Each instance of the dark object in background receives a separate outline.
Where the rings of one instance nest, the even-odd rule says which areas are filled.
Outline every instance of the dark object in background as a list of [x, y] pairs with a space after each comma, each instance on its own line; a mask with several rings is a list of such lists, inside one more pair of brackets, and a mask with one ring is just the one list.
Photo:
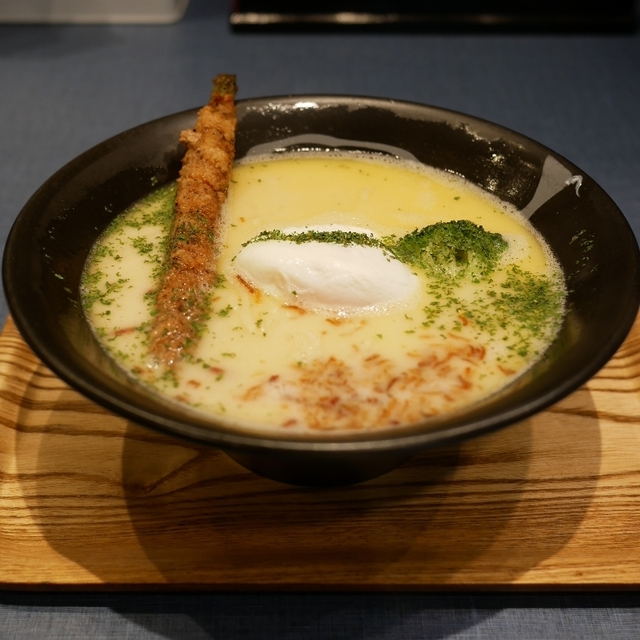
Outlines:
[[632, 32], [636, 28], [635, 0], [611, 0], [592, 5], [584, 0], [452, 0], [437, 2], [426, 0], [233, 0], [230, 22], [235, 30], [284, 30], [429, 31], [491, 31]]

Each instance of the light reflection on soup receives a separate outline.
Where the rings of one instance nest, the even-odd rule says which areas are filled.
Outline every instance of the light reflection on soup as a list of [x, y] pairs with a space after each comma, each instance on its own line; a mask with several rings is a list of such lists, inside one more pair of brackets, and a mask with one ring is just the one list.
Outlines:
[[[124, 369], [165, 396], [249, 429], [303, 432], [379, 429], [407, 424], [470, 404], [502, 388], [534, 363], [554, 339], [563, 315], [564, 284], [558, 265], [533, 229], [514, 212], [464, 180], [410, 163], [362, 156], [306, 153], [240, 163], [234, 169], [226, 210], [226, 230], [217, 268], [222, 277], [212, 291], [210, 319], [192, 356], [172, 371], [162, 371], [147, 353], [148, 328], [154, 309], [154, 290], [161, 272], [176, 185], [165, 186], [118, 217], [96, 245], [84, 272], [83, 297], [86, 313], [104, 347]], [[483, 273], [467, 250], [455, 250], [442, 265], [434, 248], [419, 249], [419, 260], [406, 260], [393, 250], [393, 242], [430, 225], [462, 220], [507, 240], [495, 267]], [[366, 236], [380, 242], [375, 258], [360, 246]], [[397, 284], [383, 286], [391, 274], [406, 284], [406, 292]], [[345, 248], [339, 240], [352, 231], [357, 239]], [[285, 231], [252, 243], [262, 231]], [[302, 242], [292, 242], [292, 234], [312, 231]], [[260, 248], [260, 257], [247, 260], [245, 251]]]

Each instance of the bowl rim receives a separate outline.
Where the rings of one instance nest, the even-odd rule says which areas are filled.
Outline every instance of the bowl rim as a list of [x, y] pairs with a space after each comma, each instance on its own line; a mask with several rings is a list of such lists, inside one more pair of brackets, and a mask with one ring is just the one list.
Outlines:
[[[484, 434], [525, 419], [564, 398], [587, 381], [609, 361], [627, 336], [636, 318], [640, 301], [640, 253], [636, 239], [635, 280], [636, 285], [635, 310], [629, 304], [624, 323], [620, 322], [613, 333], [607, 335], [597, 357], [589, 364], [540, 397], [498, 415], [468, 420], [458, 424], [426, 429], [417, 433], [394, 435], [393, 429], [385, 429], [383, 434], [374, 430], [342, 435], [323, 433], [321, 439], [303, 436], [286, 439], [245, 432], [236, 433], [219, 427], [209, 419], [206, 426], [189, 421], [176, 421], [131, 405], [90, 383], [51, 351], [21, 309], [18, 292], [8, 285], [17, 251], [16, 240], [34, 202], [56, 181], [93, 158], [102, 150], [162, 122], [195, 116], [201, 106], [163, 116], [135, 126], [99, 142], [62, 166], [43, 183], [28, 200], [18, 215], [10, 231], [4, 250], [2, 272], [5, 293], [12, 318], [25, 341], [43, 363], [70, 386], [92, 400], [121, 416], [173, 436], [178, 436], [198, 443], [240, 450], [277, 450], [318, 452], [415, 451], [435, 445], [444, 445], [473, 436]], [[237, 100], [238, 112], [280, 104], [312, 102], [331, 107], [343, 105], [371, 106], [386, 109], [393, 107], [409, 111], [415, 110], [435, 116], [442, 115], [443, 122], [452, 117], [507, 134], [511, 138], [544, 151], [564, 164], [579, 171], [584, 176], [590, 177], [564, 157], [532, 138], [497, 123], [459, 111], [417, 102], [369, 96], [333, 94], [286, 94]], [[636, 237], [627, 220], [614, 202], [599, 184], [591, 179], [594, 184], [619, 212], [632, 238]], [[469, 406], [446, 415], [441, 421], [446, 422], [459, 413], [469, 414]], [[439, 420], [428, 420], [434, 426]]]

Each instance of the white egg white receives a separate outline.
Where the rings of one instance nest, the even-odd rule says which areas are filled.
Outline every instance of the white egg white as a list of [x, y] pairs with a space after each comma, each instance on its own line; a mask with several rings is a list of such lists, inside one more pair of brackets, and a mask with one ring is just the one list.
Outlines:
[[[278, 297], [309, 309], [334, 315], [358, 315], [381, 312], [389, 308], [409, 303], [416, 295], [419, 283], [418, 277], [404, 264], [390, 256], [381, 248], [352, 244], [345, 246], [336, 243], [315, 241], [299, 243], [287, 240], [268, 240], [248, 244], [239, 252], [234, 262], [237, 273], [244, 279], [267, 294]], [[318, 225], [301, 229], [288, 228], [283, 230], [287, 234], [305, 231], [349, 231], [371, 235], [366, 229], [336, 225]]]

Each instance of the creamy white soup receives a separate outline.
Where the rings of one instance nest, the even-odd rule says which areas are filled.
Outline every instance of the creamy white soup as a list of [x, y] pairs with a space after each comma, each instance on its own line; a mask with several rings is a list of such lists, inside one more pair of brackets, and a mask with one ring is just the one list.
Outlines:
[[154, 313], [154, 294], [163, 268], [176, 185], [163, 187], [119, 216], [97, 243], [87, 263], [83, 283], [84, 308], [99, 340], [122, 368], [164, 396], [252, 431], [305, 433], [382, 429], [408, 424], [466, 406], [500, 390], [531, 366], [554, 340], [562, 319], [565, 290], [561, 270], [538, 234], [515, 211], [460, 178], [413, 163], [357, 154], [344, 155], [300, 153], [240, 162], [234, 168], [225, 212], [225, 229], [218, 260], [218, 279], [211, 291], [209, 319], [190, 355], [171, 369], [160, 365], [148, 353], [149, 326]]

